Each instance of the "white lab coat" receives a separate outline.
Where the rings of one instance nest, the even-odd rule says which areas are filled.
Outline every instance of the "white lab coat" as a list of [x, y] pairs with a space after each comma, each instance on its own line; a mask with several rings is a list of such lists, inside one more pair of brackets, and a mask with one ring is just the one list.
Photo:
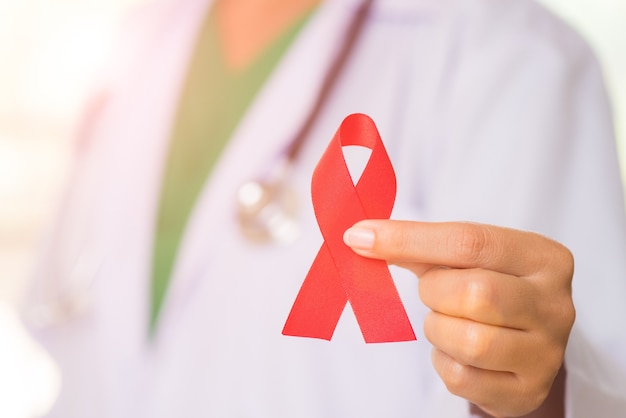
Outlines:
[[301, 284], [322, 241], [309, 198], [311, 171], [344, 116], [353, 112], [366, 112], [376, 121], [399, 178], [394, 218], [432, 221], [469, 220], [537, 231], [566, 244], [576, 256], [574, 294], [578, 316], [566, 357], [568, 417], [618, 417], [626, 408], [626, 326], [626, 232], [622, 193], [612, 133], [610, 113], [598, 66], [589, 49], [572, 31], [533, 2], [522, 0], [378, 0], [358, 45], [313, 130], [291, 179], [300, 200], [300, 237], [290, 245], [257, 245], [244, 240], [235, 221], [234, 193], [238, 185], [263, 173], [303, 122], [358, 0], [331, 0], [320, 6], [244, 117], [208, 181], [191, 216], [164, 306], [158, 336], [150, 343], [146, 338], [153, 226], [162, 170], [178, 94], [195, 35], [209, 4], [209, 0], [157, 0], [133, 20], [106, 89], [107, 100], [80, 142], [76, 172], [42, 258], [24, 311], [26, 320], [39, 303], [87, 289], [91, 301], [83, 312], [57, 324], [31, 328], [64, 370], [63, 388], [52, 417], [463, 417], [469, 414], [466, 401], [449, 394], [430, 365], [430, 346], [421, 329], [426, 310], [417, 296], [417, 278], [393, 266], [391, 271], [419, 340], [412, 342], [365, 345], [351, 310], [346, 308], [331, 342], [282, 336], [280, 332]]

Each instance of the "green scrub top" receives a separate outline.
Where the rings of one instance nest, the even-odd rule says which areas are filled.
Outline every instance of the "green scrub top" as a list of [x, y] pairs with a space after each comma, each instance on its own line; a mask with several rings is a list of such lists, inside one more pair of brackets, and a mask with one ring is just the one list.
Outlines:
[[180, 245], [190, 213], [214, 165], [228, 140], [255, 96], [308, 18], [310, 12], [299, 19], [270, 44], [254, 61], [242, 70], [232, 70], [227, 67], [220, 45], [214, 16], [209, 13], [199, 35], [185, 84], [181, 94], [162, 181], [153, 250], [149, 324], [149, 335], [155, 334], [160, 311], [163, 304]]

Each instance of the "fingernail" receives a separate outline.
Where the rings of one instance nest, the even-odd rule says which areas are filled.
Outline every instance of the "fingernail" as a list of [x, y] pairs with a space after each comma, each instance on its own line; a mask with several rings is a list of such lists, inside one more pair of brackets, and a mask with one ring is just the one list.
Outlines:
[[345, 231], [343, 238], [345, 244], [355, 249], [368, 250], [373, 248], [375, 237], [374, 231], [373, 230], [360, 227], [352, 227]]

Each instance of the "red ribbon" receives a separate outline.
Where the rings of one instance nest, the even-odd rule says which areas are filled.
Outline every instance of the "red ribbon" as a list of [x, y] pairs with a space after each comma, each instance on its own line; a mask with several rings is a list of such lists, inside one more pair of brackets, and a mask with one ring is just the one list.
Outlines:
[[[318, 338], [330, 341], [346, 303], [349, 301], [366, 343], [407, 341], [416, 340], [413, 330], [385, 261], [366, 258], [355, 254], [343, 241], [344, 232], [358, 221], [368, 218], [389, 218], [392, 210], [396, 192], [396, 181], [394, 171], [377, 129], [372, 119], [362, 114], [354, 114], [345, 118], [316, 167], [312, 179], [312, 199], [316, 216], [324, 241], [304, 281], [283, 329], [283, 335]], [[356, 186], [353, 183], [343, 156], [342, 146], [359, 145], [371, 149], [370, 158]]]

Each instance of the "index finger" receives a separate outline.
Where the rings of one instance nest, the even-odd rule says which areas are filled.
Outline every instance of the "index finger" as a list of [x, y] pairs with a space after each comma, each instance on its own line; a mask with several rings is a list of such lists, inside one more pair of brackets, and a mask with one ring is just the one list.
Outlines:
[[345, 232], [344, 239], [345, 243], [362, 256], [380, 259], [395, 263], [418, 263], [459, 268], [481, 268], [517, 276], [529, 276], [543, 268], [556, 257], [572, 257], [566, 248], [554, 241], [535, 233], [476, 223], [458, 222], [429, 223], [425, 222], [388, 220], [365, 220], [357, 223]]

